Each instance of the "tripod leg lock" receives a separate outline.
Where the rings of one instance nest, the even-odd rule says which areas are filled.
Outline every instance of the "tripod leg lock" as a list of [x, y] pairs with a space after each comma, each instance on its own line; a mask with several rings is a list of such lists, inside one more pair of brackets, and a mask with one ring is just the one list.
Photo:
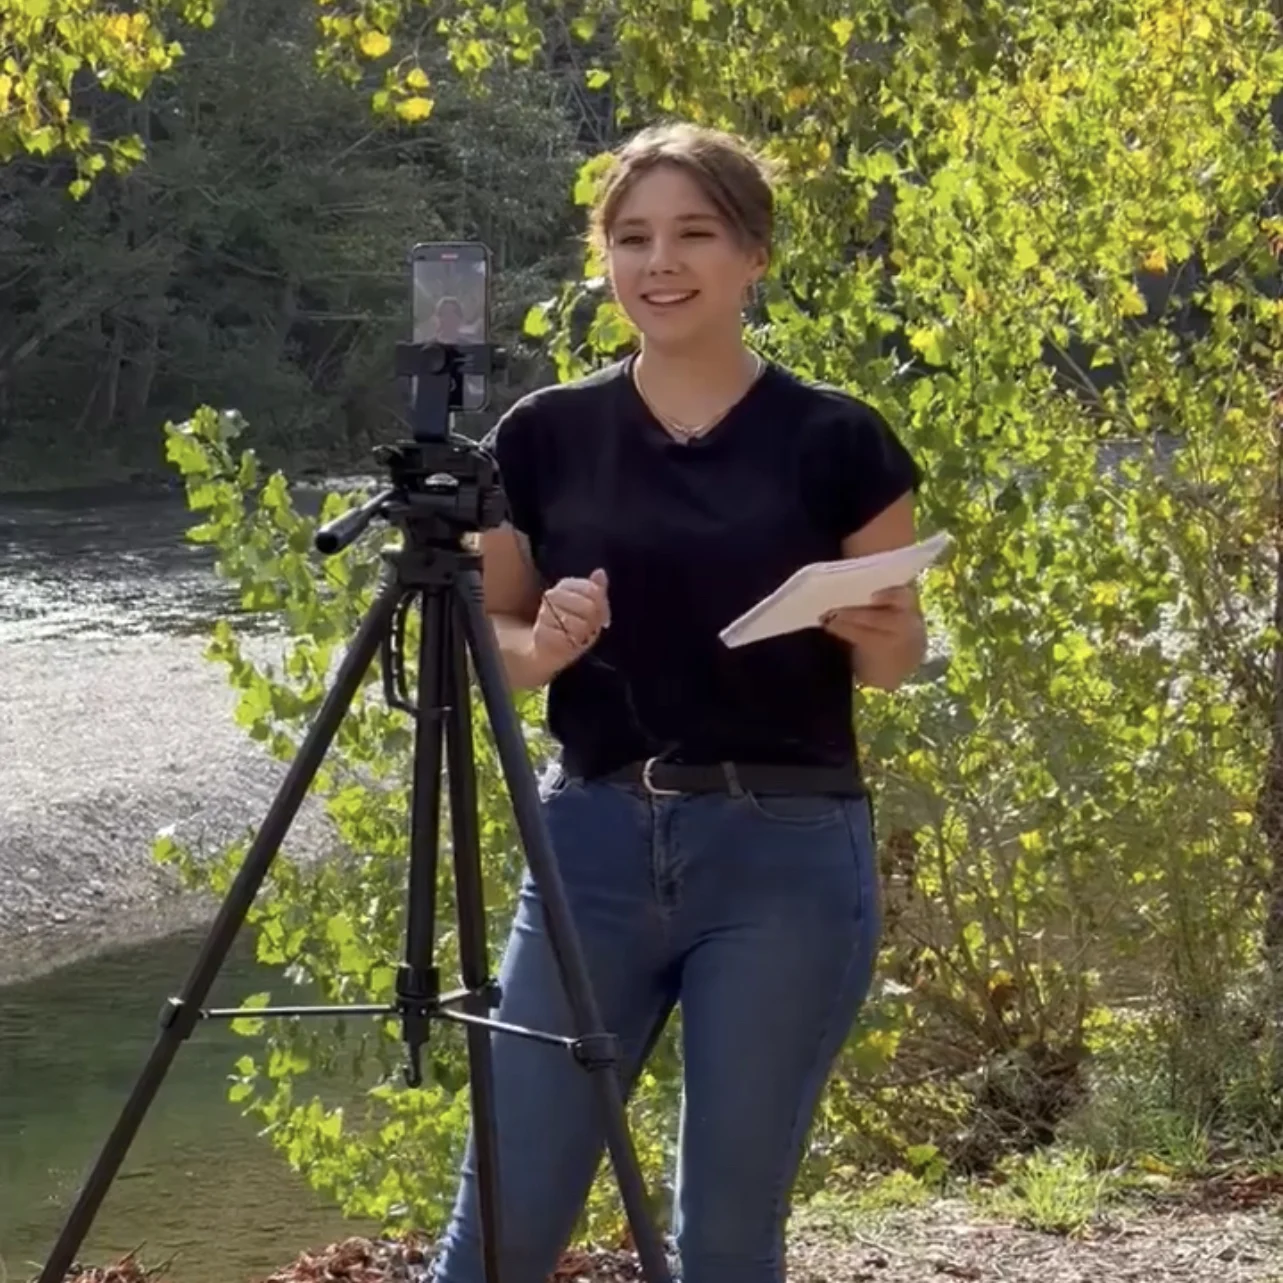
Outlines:
[[571, 1043], [570, 1049], [576, 1061], [582, 1066], [590, 1070], [599, 1070], [613, 1067], [619, 1061], [619, 1050], [618, 1041], [615, 1035], [603, 1032], [579, 1037]]
[[184, 1041], [189, 1038], [203, 1014], [199, 1009], [177, 997], [170, 997], [165, 1002], [159, 1015], [158, 1022], [160, 1028], [165, 1031], [176, 1028], [179, 1038]]
[[398, 969], [396, 980], [396, 993], [403, 1011], [426, 1018], [438, 1009], [440, 995], [439, 972], [436, 967], [415, 967], [403, 962]]

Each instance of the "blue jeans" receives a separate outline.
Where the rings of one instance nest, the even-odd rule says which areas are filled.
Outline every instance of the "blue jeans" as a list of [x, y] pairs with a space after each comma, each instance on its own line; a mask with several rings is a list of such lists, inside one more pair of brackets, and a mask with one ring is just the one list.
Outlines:
[[[606, 1029], [619, 1037], [625, 1088], [630, 1088], [676, 1003], [681, 1003], [683, 1091], [673, 1229], [683, 1283], [780, 1283], [788, 1199], [824, 1083], [870, 986], [881, 927], [878, 883], [868, 804], [851, 798], [706, 795], [656, 798], [615, 784], [569, 782], [545, 799], [548, 825]], [[492, 1039], [496, 1083], [501, 1214], [506, 1283], [543, 1283], [572, 1234], [605, 1146], [589, 1073], [561, 1048], [498, 1033]], [[498, 1018], [528, 1027], [575, 1034], [545, 929], [539, 894], [527, 874], [499, 977], [503, 992]], [[439, 1283], [483, 1283], [472, 1146], [468, 1146], [459, 1193], [436, 1266]]]

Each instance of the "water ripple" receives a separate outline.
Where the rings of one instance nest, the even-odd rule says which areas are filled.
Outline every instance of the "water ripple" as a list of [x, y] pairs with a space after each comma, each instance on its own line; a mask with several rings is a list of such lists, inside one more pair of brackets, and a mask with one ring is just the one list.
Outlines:
[[[93, 639], [154, 635], [181, 636], [203, 631], [220, 615], [240, 613], [233, 589], [215, 575], [212, 551], [189, 541], [185, 533], [198, 520], [187, 508], [181, 494], [119, 487], [52, 495], [0, 497], [0, 645], [44, 643], [64, 638]], [[314, 512], [326, 488], [361, 484], [364, 479], [352, 478], [297, 489], [295, 497], [300, 509]]]

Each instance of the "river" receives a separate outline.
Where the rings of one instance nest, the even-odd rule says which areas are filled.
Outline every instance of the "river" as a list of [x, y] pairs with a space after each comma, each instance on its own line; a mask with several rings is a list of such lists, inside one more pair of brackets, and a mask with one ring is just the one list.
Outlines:
[[[202, 657], [203, 629], [230, 603], [203, 550], [183, 541], [189, 517], [180, 495], [115, 490], [0, 499], [0, 653], [5, 664], [0, 709], [0, 1251], [0, 1280], [30, 1278], [48, 1253], [78, 1183], [106, 1137], [155, 1037], [157, 1013], [187, 974], [211, 906], [181, 894], [147, 854], [156, 830], [172, 823], [183, 837], [216, 845], [259, 820], [281, 774], [231, 721], [232, 699], [221, 671]], [[368, 1227], [351, 1225], [293, 1174], [226, 1097], [226, 1075], [245, 1042], [222, 1023], [201, 1026], [179, 1054], [81, 1253], [82, 1260], [100, 1264], [138, 1246], [149, 1264], [173, 1258], [177, 1283], [240, 1283], [266, 1274], [304, 1249]], [[247, 932], [228, 960], [211, 1001], [226, 1006], [274, 979], [254, 962]], [[324, 841], [323, 820], [308, 811], [291, 836], [310, 849]], [[264, 633], [254, 643], [267, 655], [277, 643]]]
[[[178, 991], [199, 945], [200, 933], [186, 932], [131, 947], [109, 950], [85, 962], [7, 987], [0, 996], [0, 1254], [11, 1283], [35, 1273], [53, 1244], [88, 1163], [96, 1156], [155, 1039], [158, 1013], [165, 999]], [[82, 1261], [105, 1264], [136, 1248], [150, 1266], [173, 1259], [171, 1277], [184, 1283], [226, 1283], [261, 1278], [299, 1252], [368, 1227], [346, 1224], [338, 1211], [294, 1176], [226, 1097], [228, 1071], [247, 1042], [222, 1021], [206, 1022], [180, 1050], [79, 1255]], [[244, 936], [227, 962], [210, 1002], [233, 1007], [247, 994], [271, 986], [276, 977], [253, 961], [250, 939]]]

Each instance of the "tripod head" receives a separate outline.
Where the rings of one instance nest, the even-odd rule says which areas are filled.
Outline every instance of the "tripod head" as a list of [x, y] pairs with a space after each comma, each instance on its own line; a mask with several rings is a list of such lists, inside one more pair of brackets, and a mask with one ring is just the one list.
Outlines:
[[391, 485], [360, 506], [318, 529], [314, 543], [322, 555], [330, 556], [351, 545], [377, 517], [403, 528], [409, 542], [441, 549], [458, 549], [462, 536], [498, 526], [508, 513], [495, 461], [469, 439], [450, 433], [451, 415], [463, 405], [465, 375], [486, 375], [503, 365], [506, 353], [490, 344], [452, 345], [431, 342], [397, 344], [396, 373], [412, 380], [412, 440], [376, 448], [375, 457], [389, 470]]

